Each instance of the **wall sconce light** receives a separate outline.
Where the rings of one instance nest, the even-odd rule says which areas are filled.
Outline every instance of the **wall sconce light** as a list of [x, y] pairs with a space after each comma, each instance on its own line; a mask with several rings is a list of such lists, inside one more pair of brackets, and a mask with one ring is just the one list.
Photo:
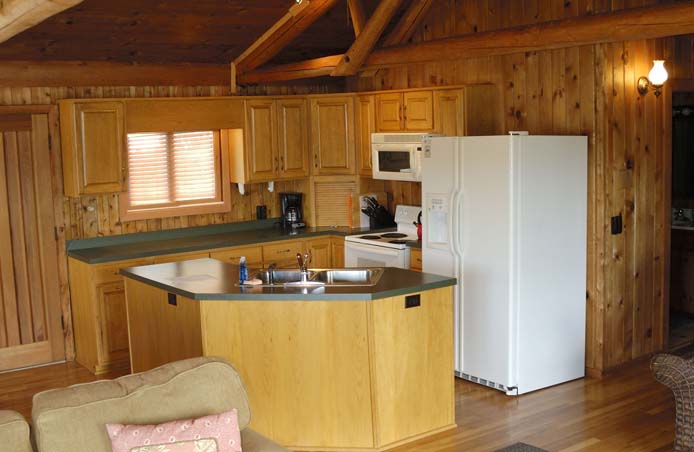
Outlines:
[[637, 88], [638, 92], [642, 95], [647, 94], [649, 86], [653, 88], [656, 97], [660, 96], [662, 87], [668, 78], [668, 73], [664, 66], [664, 60], [653, 60], [653, 66], [648, 75], [648, 77], [641, 77], [638, 79]]

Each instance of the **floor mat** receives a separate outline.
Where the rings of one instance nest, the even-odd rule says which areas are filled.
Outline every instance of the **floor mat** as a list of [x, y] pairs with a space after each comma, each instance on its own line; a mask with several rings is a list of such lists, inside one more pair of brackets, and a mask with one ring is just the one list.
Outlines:
[[500, 449], [494, 452], [547, 452], [546, 450], [539, 448], [523, 443], [517, 443], [510, 446]]

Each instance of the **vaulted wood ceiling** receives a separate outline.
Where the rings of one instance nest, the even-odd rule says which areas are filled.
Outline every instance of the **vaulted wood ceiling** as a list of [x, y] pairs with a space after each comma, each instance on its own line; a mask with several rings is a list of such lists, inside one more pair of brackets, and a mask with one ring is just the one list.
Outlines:
[[[86, 0], [77, 6], [56, 15], [0, 45], [0, 60], [58, 60], [172, 63], [229, 63], [282, 16], [294, 4], [294, 0], [136, 0]], [[355, 41], [346, 2], [339, 3], [275, 57], [272, 63], [281, 63], [342, 53]], [[364, 0], [368, 17], [377, 4], [378, 0]]]

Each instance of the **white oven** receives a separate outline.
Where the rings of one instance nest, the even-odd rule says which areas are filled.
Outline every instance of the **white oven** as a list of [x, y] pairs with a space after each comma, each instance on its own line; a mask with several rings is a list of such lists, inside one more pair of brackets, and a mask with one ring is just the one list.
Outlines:
[[397, 249], [345, 241], [345, 267], [394, 267], [408, 269], [410, 260], [410, 252], [409, 248], [401, 249]]
[[438, 135], [419, 133], [374, 133], [371, 138], [372, 144], [372, 174], [374, 179], [409, 181], [421, 181], [421, 162], [422, 154], [428, 144], [428, 138]]

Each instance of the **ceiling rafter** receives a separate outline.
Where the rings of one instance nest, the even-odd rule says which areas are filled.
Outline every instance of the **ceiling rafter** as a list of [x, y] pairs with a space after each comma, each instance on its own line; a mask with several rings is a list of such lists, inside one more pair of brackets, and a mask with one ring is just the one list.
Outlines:
[[285, 15], [281, 18], [240, 55], [234, 61], [237, 74], [242, 74], [261, 66], [276, 55], [290, 42], [299, 35], [337, 3], [337, 0], [304, 0], [299, 3], [294, 4]]
[[[614, 12], [559, 20], [530, 25], [423, 42], [416, 44], [376, 49], [366, 59], [361, 70], [372, 70], [406, 64], [504, 55], [603, 43], [660, 38], [694, 33], [694, 1], [627, 9]], [[296, 69], [307, 62], [298, 62], [269, 68], [260, 73], [248, 74], [257, 83], [265, 82], [264, 74], [271, 75], [272, 81], [292, 80], [298, 78]], [[323, 59], [320, 74], [325, 75], [333, 62], [345, 55], [334, 55]], [[285, 78], [282, 70], [287, 67], [294, 71], [291, 78]], [[335, 70], [339, 64], [329, 74], [338, 75]]]
[[0, 3], [0, 43], [4, 42], [18, 34], [40, 23], [46, 19], [78, 4], [84, 0], [5, 0]]
[[392, 17], [404, 0], [382, 0], [368, 21], [365, 27], [345, 54], [340, 62], [331, 74], [333, 76], [344, 76], [356, 74], [377, 43], [378, 40]]
[[362, 0], [347, 0], [348, 4], [348, 7], [353, 27], [355, 35], [357, 38], [361, 32], [366, 24], [366, 18], [365, 11]]

